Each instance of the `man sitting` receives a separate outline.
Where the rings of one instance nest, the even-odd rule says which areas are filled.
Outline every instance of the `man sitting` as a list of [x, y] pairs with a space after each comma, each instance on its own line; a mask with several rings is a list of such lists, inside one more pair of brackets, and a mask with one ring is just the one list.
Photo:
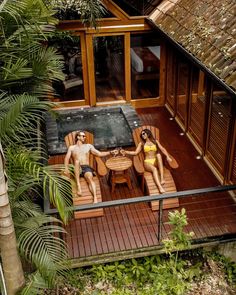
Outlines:
[[96, 156], [101, 157], [106, 156], [111, 154], [116, 155], [120, 152], [116, 149], [112, 151], [103, 152], [99, 151], [91, 144], [85, 143], [86, 137], [85, 132], [81, 131], [77, 131], [75, 138], [76, 144], [69, 147], [64, 161], [65, 167], [65, 173], [68, 177], [70, 173], [69, 170], [69, 161], [72, 156], [75, 169], [74, 168], [75, 173], [75, 177], [77, 186], [77, 194], [81, 197], [82, 193], [80, 182], [80, 177], [83, 176], [87, 182], [94, 199], [94, 203], [97, 203], [96, 189], [96, 185], [93, 178], [94, 172], [93, 168], [89, 166], [89, 159], [90, 153]]

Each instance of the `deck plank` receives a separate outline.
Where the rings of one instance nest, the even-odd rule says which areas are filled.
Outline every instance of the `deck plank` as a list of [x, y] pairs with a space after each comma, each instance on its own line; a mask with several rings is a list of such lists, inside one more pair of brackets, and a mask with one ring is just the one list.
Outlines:
[[[158, 245], [157, 234], [157, 230], [158, 212], [153, 212], [149, 203], [136, 203], [138, 204], [107, 208], [104, 209], [104, 216], [90, 219], [73, 220], [65, 227], [69, 234], [63, 236], [67, 242], [70, 258], [88, 257], [92, 255], [96, 255], [146, 248]], [[174, 179], [178, 191], [208, 187], [218, 186], [219, 182], [201, 158], [200, 160], [195, 159], [198, 154], [190, 142], [187, 137], [179, 135], [181, 131], [180, 127], [173, 121], [169, 120], [170, 115], [166, 109], [162, 108], [152, 108], [150, 109], [141, 109], [137, 110], [138, 114], [144, 125], [152, 125], [158, 127], [160, 131], [160, 142], [175, 158], [179, 164], [179, 169], [171, 169], [171, 173]], [[178, 211], [185, 207], [189, 222], [186, 230], [195, 232], [194, 239], [201, 239], [209, 237], [219, 237], [229, 234], [236, 234], [236, 204], [228, 193], [211, 193], [211, 194], [200, 196], [190, 196], [179, 200], [180, 205]], [[142, 196], [140, 181], [132, 167], [129, 172], [131, 177], [132, 190], [129, 190], [126, 184], [122, 184], [116, 185], [115, 192], [111, 194], [108, 176], [102, 177], [100, 180], [103, 201], [115, 200]], [[168, 212], [176, 209], [166, 210], [163, 210], [163, 220], [162, 235], [163, 239], [168, 237], [171, 227], [168, 223]], [[49, 164], [63, 163], [64, 155], [58, 155], [49, 159]], [[129, 148], [133, 151], [134, 147]]]

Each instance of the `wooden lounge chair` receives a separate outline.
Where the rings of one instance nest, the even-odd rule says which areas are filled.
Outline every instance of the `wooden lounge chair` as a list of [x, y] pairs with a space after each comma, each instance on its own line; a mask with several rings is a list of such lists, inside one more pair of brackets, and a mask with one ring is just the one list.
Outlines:
[[[143, 163], [144, 163], [144, 153], [140, 152], [137, 156], [134, 157], [134, 165], [136, 172], [140, 175], [142, 180], [141, 184], [143, 192], [145, 192], [149, 195], [156, 195], [160, 194], [159, 190], [155, 183], [151, 172], [145, 171]], [[163, 186], [167, 194], [168, 193], [176, 192], [176, 186], [170, 171], [166, 166], [167, 165], [164, 157], [163, 159], [165, 184]], [[141, 140], [140, 138], [140, 134], [143, 129], [150, 129], [154, 137], [159, 140], [159, 129], [155, 127], [147, 125], [149, 126], [144, 126], [137, 128], [133, 131], [133, 137], [136, 147]], [[179, 206], [178, 197], [173, 199], [168, 199], [163, 202], [163, 209], [174, 208]], [[159, 210], [159, 201], [152, 201], [151, 206], [152, 210]], [[177, 168], [178, 165], [174, 158], [171, 155], [172, 159], [171, 168]]]
[[[94, 156], [90, 153], [90, 166], [95, 169], [97, 175], [93, 177], [96, 184], [97, 196], [98, 202], [102, 202], [101, 190], [98, 176], [105, 176], [107, 172], [107, 168], [101, 158]], [[82, 176], [80, 180], [82, 192], [82, 196], [78, 196], [76, 193], [76, 188], [73, 184], [72, 190], [73, 194], [73, 205], [78, 206], [78, 205], [91, 204], [93, 203], [93, 196], [89, 189], [87, 182]], [[74, 218], [77, 219], [95, 217], [104, 216], [103, 208], [99, 208], [101, 209], [96, 209], [84, 211], [80, 211], [74, 212]], [[75, 136], [78, 131], [74, 131], [65, 136], [65, 141], [67, 148], [71, 145], [75, 145]], [[93, 134], [89, 133], [90, 132], [85, 131], [86, 139], [86, 143], [93, 144], [94, 140]]]

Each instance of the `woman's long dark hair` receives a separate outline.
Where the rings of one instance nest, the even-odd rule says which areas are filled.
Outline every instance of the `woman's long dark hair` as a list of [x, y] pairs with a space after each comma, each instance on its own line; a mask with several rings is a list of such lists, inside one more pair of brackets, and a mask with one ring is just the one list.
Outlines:
[[156, 144], [156, 140], [153, 135], [151, 131], [152, 130], [147, 129], [143, 129], [140, 134], [140, 137], [143, 143], [145, 144], [146, 141], [144, 140], [142, 136], [142, 132], [144, 132], [148, 135], [147, 136], [154, 145], [158, 145]]

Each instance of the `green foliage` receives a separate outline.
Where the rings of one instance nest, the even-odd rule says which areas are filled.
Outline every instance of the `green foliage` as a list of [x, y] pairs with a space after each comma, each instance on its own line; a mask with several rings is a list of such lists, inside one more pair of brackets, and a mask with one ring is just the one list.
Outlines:
[[54, 205], [58, 207], [62, 218], [66, 222], [71, 214], [67, 209], [71, 204], [71, 192], [68, 180], [60, 175], [62, 166], [49, 167], [44, 165], [47, 159], [44, 150], [46, 145], [43, 136], [42, 127], [44, 119], [43, 113], [56, 105], [47, 101], [48, 95], [53, 95], [52, 81], [63, 79], [62, 66], [62, 57], [58, 55], [55, 49], [48, 47], [47, 40], [54, 32], [57, 21], [53, 16], [55, 12], [50, 5], [45, 5], [45, 0], [5, 0], [0, 3], [0, 48], [0, 127], [1, 141], [6, 159], [6, 170], [8, 179], [9, 195], [13, 219], [16, 231], [20, 253], [33, 269], [37, 269], [35, 273], [29, 277], [29, 283], [22, 294], [40, 294], [43, 288], [55, 282], [56, 274], [62, 272], [62, 268], [65, 268], [64, 262], [67, 257], [66, 245], [59, 237], [64, 231], [59, 220], [46, 216], [35, 202], [40, 202], [39, 197], [48, 196]]
[[169, 258], [166, 262], [159, 267], [157, 275], [154, 282], [154, 288], [158, 294], [163, 295], [179, 295], [184, 294], [189, 285], [192, 279], [200, 274], [200, 269], [198, 265], [193, 268], [189, 267], [188, 270], [186, 267], [187, 265], [185, 261], [178, 257], [179, 251], [187, 248], [191, 245], [190, 240], [194, 233], [185, 233], [184, 228], [187, 224], [187, 218], [185, 209], [183, 208], [180, 213], [179, 211], [169, 212], [169, 224], [173, 227], [169, 234], [171, 238], [163, 241], [165, 252], [168, 254]]
[[184, 233], [184, 228], [187, 224], [187, 220], [185, 208], [182, 208], [181, 212], [177, 211], [177, 210], [173, 212], [169, 212], [169, 221], [168, 223], [172, 226], [172, 230], [169, 234], [171, 238], [163, 241], [166, 253], [170, 254], [171, 256], [171, 252], [176, 251], [180, 251], [186, 249], [191, 245], [190, 240], [192, 238], [193, 234], [192, 232], [188, 233]]
[[172, 226], [172, 230], [169, 234], [172, 239], [163, 241], [165, 251], [168, 256], [155, 256], [136, 259], [109, 264], [94, 266], [89, 271], [96, 282], [101, 281], [110, 281], [118, 287], [112, 294], [133, 294], [135, 288], [135, 294], [150, 295], [154, 294], [163, 295], [180, 295], [185, 294], [192, 280], [201, 276], [201, 268], [202, 264], [198, 262], [194, 264], [179, 257], [179, 251], [189, 247], [192, 233], [185, 233], [184, 228], [187, 224], [187, 218], [184, 208], [181, 212], [177, 211], [169, 213], [169, 222]]
[[235, 285], [236, 287], [236, 263], [229, 258], [222, 255], [216, 252], [207, 252], [205, 253], [207, 257], [212, 259], [221, 265], [222, 268], [224, 269], [226, 277], [229, 283], [231, 283]]
[[41, 275], [37, 270], [35, 273], [29, 275], [28, 277], [28, 281], [26, 285], [20, 293], [22, 295], [37, 295], [44, 294], [44, 289], [49, 288], [50, 286], [47, 281], [45, 281]]
[[85, 287], [88, 282], [89, 282], [90, 278], [84, 270], [85, 269], [79, 268], [77, 269], [71, 269], [67, 271], [63, 280], [62, 283], [66, 281], [68, 283], [72, 286], [75, 286], [78, 290], [82, 291]]
[[58, 13], [57, 14], [59, 18], [64, 20], [69, 19], [80, 19], [83, 23], [87, 25], [96, 27], [96, 21], [97, 19], [102, 17], [105, 12], [105, 9], [100, 0], [79, 0], [81, 1], [73, 0], [52, 0], [51, 2], [54, 7], [58, 9]]
[[0, 59], [2, 62], [0, 69], [0, 88], [11, 93], [16, 93], [20, 94], [27, 93], [45, 96], [49, 91], [53, 92], [49, 82], [58, 79], [63, 79], [64, 76], [61, 70], [63, 65], [61, 56], [57, 54], [55, 49], [48, 47], [46, 41], [54, 32], [57, 21], [53, 16], [54, 12], [50, 7], [45, 5], [43, 0], [23, 0], [15, 1], [9, 0], [4, 3], [0, 12], [0, 21], [1, 25], [0, 40], [1, 51], [0, 52]]

